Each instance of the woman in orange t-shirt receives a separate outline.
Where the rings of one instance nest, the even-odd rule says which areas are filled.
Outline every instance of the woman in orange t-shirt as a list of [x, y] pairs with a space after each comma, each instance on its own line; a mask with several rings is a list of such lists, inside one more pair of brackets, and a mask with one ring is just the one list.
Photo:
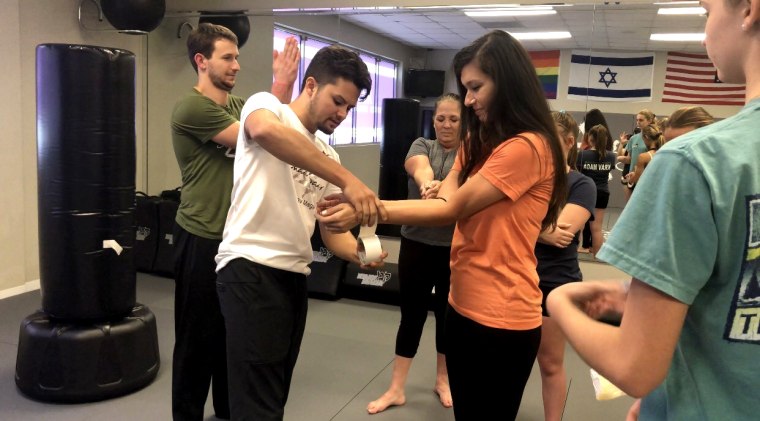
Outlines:
[[[561, 144], [542, 89], [529, 56], [519, 42], [503, 31], [492, 31], [458, 52], [454, 59], [454, 67], [463, 104], [461, 129], [464, 140], [454, 165], [442, 185], [436, 200], [412, 200], [384, 202], [389, 218], [382, 223], [421, 225], [443, 225], [456, 222], [451, 252], [451, 288], [446, 319], [446, 356], [455, 415], [459, 419], [514, 419], [540, 343], [542, 315], [534, 248], [540, 232], [555, 223], [566, 194], [565, 166]], [[337, 223], [338, 211], [321, 210], [320, 222], [335, 230], [344, 229]]]

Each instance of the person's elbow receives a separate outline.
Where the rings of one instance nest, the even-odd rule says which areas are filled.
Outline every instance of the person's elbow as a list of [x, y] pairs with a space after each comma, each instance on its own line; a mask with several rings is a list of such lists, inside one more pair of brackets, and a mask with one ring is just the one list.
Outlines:
[[[459, 220], [467, 217], [465, 208], [454, 203], [445, 202], [442, 211], [436, 216], [438, 216], [437, 220], [438, 224], [436, 225], [450, 225], [454, 224]], [[439, 200], [441, 199], [429, 199], [427, 200]]]
[[669, 367], [659, 368], [651, 364], [651, 362], [637, 363], [628, 364], [624, 367], [620, 376], [616, 379], [610, 379], [615, 385], [628, 395], [635, 398], [641, 398], [646, 396], [658, 387], [664, 380], [667, 375]]
[[263, 145], [275, 138], [277, 130], [277, 126], [266, 119], [253, 115], [247, 119], [245, 129], [249, 138]]
[[642, 398], [646, 396], [659, 386], [664, 378], [657, 380], [649, 380], [639, 377], [642, 373], [636, 373], [630, 382], [626, 382], [618, 386], [620, 389], [628, 395], [634, 398]]

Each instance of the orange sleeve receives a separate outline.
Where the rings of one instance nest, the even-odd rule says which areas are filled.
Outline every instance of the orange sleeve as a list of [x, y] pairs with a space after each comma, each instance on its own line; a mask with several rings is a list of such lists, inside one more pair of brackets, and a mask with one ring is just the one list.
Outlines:
[[542, 138], [535, 134], [526, 134], [525, 137], [516, 137], [507, 140], [495, 148], [478, 173], [512, 200], [517, 200], [533, 186], [545, 177], [546, 160], [548, 159], [545, 143]]

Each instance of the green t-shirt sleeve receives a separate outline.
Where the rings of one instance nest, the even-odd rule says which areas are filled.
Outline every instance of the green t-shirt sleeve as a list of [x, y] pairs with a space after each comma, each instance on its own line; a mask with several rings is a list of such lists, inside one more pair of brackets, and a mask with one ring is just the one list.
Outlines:
[[636, 278], [686, 304], [691, 304], [714, 270], [718, 249], [718, 231], [712, 212], [712, 197], [703, 173], [684, 155], [677, 151], [661, 150], [655, 156], [642, 177], [631, 199], [626, 206], [598, 257]]
[[172, 122], [172, 129], [180, 133], [189, 134], [204, 143], [211, 139], [223, 130], [239, 121], [222, 107], [215, 103], [210, 99], [201, 95], [187, 97], [177, 105], [174, 112]]

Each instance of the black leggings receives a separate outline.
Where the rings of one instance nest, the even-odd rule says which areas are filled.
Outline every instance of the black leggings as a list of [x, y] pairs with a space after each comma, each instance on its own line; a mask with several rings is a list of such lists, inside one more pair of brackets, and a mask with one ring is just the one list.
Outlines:
[[[595, 206], [595, 209], [605, 209], [608, 207], [609, 199], [610, 194], [609, 191], [601, 191], [597, 189], [597, 198]], [[591, 223], [590, 218], [584, 226], [582, 237], [582, 247], [587, 248], [591, 248], [592, 244]]]
[[[450, 246], [432, 246], [401, 237], [398, 266], [399, 274], [401, 305], [401, 320], [397, 335], [395, 353], [400, 356], [413, 359], [417, 352], [424, 325], [426, 320], [431, 299], [434, 299], [433, 306], [436, 322], [436, 351], [445, 355], [444, 322], [450, 284]], [[431, 292], [435, 286], [435, 293], [433, 298]]]
[[541, 338], [541, 327], [524, 331], [500, 329], [484, 326], [459, 314], [449, 305], [446, 318], [447, 350], [446, 359], [454, 408], [455, 418], [460, 421], [479, 420], [514, 420], [520, 407], [522, 395], [537, 354]]

